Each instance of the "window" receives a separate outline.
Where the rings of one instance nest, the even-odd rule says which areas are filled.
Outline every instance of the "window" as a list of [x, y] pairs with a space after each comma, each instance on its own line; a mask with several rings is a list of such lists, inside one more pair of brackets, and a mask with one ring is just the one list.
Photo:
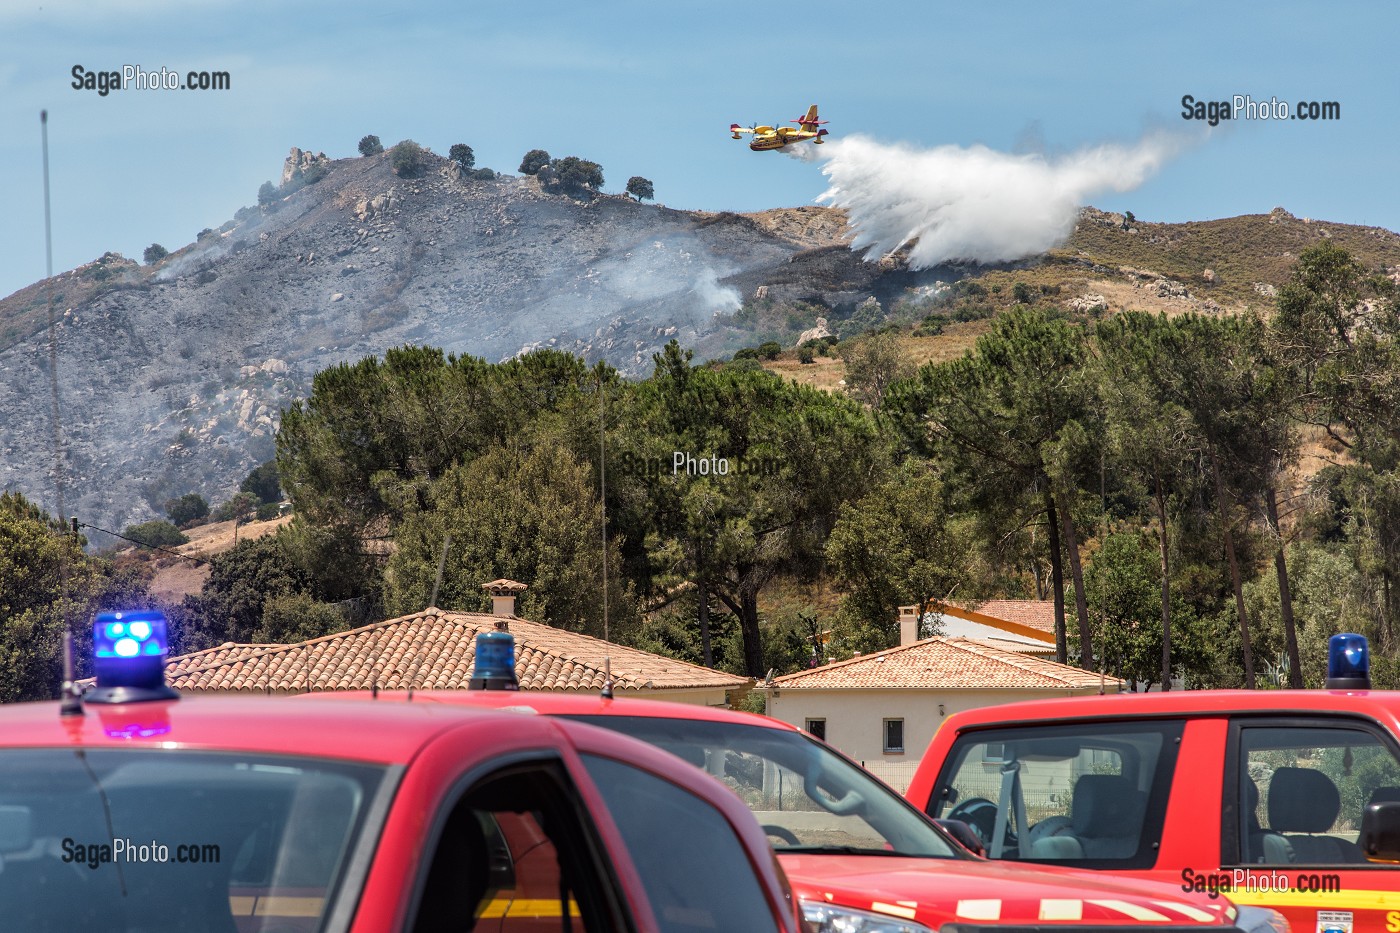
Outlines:
[[[1321, 865], [1367, 864], [1356, 841], [1364, 808], [1371, 802], [1400, 800], [1400, 763], [1377, 735], [1362, 727], [1350, 728], [1331, 720], [1324, 724], [1245, 724], [1239, 728], [1235, 745], [1239, 801], [1237, 825], [1224, 827], [1226, 848], [1231, 845], [1230, 837], [1237, 833], [1241, 863]], [[1228, 864], [1232, 853], [1223, 853]]]
[[806, 731], [816, 738], [825, 741], [826, 737], [826, 721], [823, 717], [819, 719], [806, 719]]
[[467, 792], [453, 808], [440, 832], [413, 927], [414, 933], [450, 933], [487, 928], [508, 933], [528, 933], [543, 929], [559, 929], [566, 915], [571, 919], [570, 929], [599, 932], [613, 926], [602, 919], [606, 915], [610, 881], [601, 877], [587, 856], [575, 798], [550, 766], [537, 765], [513, 768], [490, 777]]
[[904, 753], [904, 719], [898, 719], [884, 719], [883, 724], [883, 733], [884, 739], [883, 743], [884, 753]]
[[940, 774], [929, 805], [929, 815], [961, 820], [969, 824], [982, 840], [990, 857], [1056, 863], [1080, 863], [1087, 867], [1148, 868], [1154, 863], [1182, 726], [1180, 722], [1084, 723], [1066, 726], [1018, 727], [977, 730], [960, 737]]
[[384, 780], [385, 768], [297, 757], [216, 752], [176, 752], [139, 749], [9, 749], [0, 765], [0, 910], [5, 929], [137, 931], [177, 929], [261, 931], [284, 930], [292, 923], [318, 928], [344, 882], [349, 853], [380, 828], [366, 825], [369, 806]]
[[662, 933], [689, 933], [693, 931], [737, 933], [773, 933], [778, 926], [744, 848], [725, 817], [704, 800], [663, 779], [626, 764], [599, 756], [583, 755], [585, 765], [605, 799], [640, 876]]

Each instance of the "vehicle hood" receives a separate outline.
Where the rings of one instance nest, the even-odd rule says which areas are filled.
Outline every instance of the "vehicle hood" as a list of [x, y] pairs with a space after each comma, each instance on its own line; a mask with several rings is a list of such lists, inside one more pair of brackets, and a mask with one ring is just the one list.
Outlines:
[[1121, 924], [1125, 922], [1215, 926], [1232, 923], [1236, 911], [1228, 899], [1185, 892], [1169, 883], [1115, 878], [1098, 873], [1040, 866], [1031, 867], [986, 861], [870, 856], [779, 854], [779, 860], [798, 897], [903, 917], [933, 927], [955, 920], [1016, 922], [1045, 921]]

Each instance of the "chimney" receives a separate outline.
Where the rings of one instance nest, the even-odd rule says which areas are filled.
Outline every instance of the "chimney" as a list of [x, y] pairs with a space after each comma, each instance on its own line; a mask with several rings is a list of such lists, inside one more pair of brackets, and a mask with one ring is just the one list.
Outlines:
[[919, 641], [919, 617], [918, 606], [899, 606], [899, 616], [900, 646], [906, 646]]
[[508, 629], [508, 619], [516, 617], [515, 610], [515, 603], [517, 595], [527, 589], [527, 585], [507, 579], [500, 579], [482, 584], [482, 588], [488, 591], [492, 598], [492, 614], [500, 619], [496, 622], [497, 628], [504, 631]]

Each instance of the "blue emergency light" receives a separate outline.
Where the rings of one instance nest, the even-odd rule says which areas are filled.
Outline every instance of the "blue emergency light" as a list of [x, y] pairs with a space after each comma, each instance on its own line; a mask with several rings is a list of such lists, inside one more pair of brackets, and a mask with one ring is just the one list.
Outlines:
[[164, 669], [168, 647], [168, 623], [160, 611], [136, 610], [98, 613], [93, 626], [94, 665], [97, 685], [84, 695], [85, 702], [113, 704], [178, 698], [178, 694], [164, 683]]
[[1371, 684], [1369, 669], [1369, 648], [1367, 639], [1362, 635], [1351, 633], [1344, 633], [1331, 636], [1328, 647], [1328, 666], [1326, 688], [1344, 690], [1371, 690]]
[[479, 633], [475, 639], [475, 657], [473, 674], [469, 682], [469, 689], [520, 690], [516, 674], [514, 652], [514, 639], [508, 632], [494, 631]]

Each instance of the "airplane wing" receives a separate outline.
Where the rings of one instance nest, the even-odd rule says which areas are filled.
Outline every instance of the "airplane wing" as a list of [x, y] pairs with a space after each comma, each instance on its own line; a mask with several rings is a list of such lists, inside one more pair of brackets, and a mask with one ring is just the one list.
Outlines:
[[737, 137], [739, 133], [754, 133], [756, 129], [749, 127], [744, 127], [737, 124], [731, 124], [729, 131]]

